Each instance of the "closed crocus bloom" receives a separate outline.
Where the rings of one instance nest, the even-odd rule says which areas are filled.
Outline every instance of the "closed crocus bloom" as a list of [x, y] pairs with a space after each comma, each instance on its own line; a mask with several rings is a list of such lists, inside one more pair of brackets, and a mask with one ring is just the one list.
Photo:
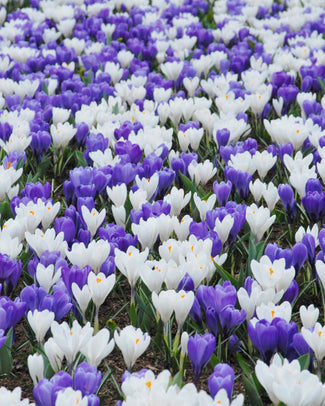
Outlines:
[[117, 345], [121, 351], [126, 365], [128, 370], [130, 371], [135, 363], [138, 357], [140, 357], [143, 353], [148, 347], [150, 343], [151, 338], [147, 333], [143, 333], [140, 328], [137, 329], [130, 325], [120, 331], [120, 334], [116, 329], [114, 333], [114, 338]]
[[82, 289], [80, 289], [77, 283], [73, 282], [71, 286], [72, 292], [82, 313], [84, 317], [89, 303], [92, 297], [91, 298], [91, 294], [88, 284], [84, 285]]
[[82, 391], [78, 390], [77, 391], [70, 387], [68, 387], [63, 390], [58, 392], [57, 397], [55, 402], [55, 406], [72, 406], [76, 405], [81, 406], [88, 406], [88, 400], [87, 396], [83, 397], [81, 392]]
[[104, 209], [99, 212], [94, 208], [90, 211], [87, 206], [83, 205], [81, 208], [83, 220], [85, 221], [87, 228], [90, 232], [91, 233], [91, 237], [94, 237], [98, 229], [103, 223], [105, 219], [106, 214], [106, 210]]
[[90, 272], [88, 276], [88, 279], [87, 283], [90, 291], [91, 297], [96, 307], [100, 307], [104, 302], [106, 298], [113, 288], [116, 280], [115, 274], [112, 274], [107, 277], [102, 273], [97, 274]]
[[321, 363], [325, 355], [325, 326], [321, 326], [321, 324], [317, 322], [312, 332], [304, 327], [302, 327], [301, 332], [303, 336], [303, 337], [307, 343], [314, 352], [315, 358], [317, 359], [318, 363]]
[[319, 309], [317, 308], [312, 304], [307, 307], [306, 309], [306, 306], [300, 306], [299, 312], [301, 321], [304, 328], [308, 329], [310, 328], [314, 328], [319, 316]]
[[256, 168], [258, 172], [259, 177], [263, 180], [269, 170], [275, 165], [277, 158], [277, 156], [273, 156], [273, 154], [265, 150], [261, 152], [257, 151], [256, 151], [253, 157], [254, 163]]
[[61, 269], [58, 269], [55, 273], [54, 269], [54, 265], [52, 264], [46, 267], [42, 264], [40, 262], [37, 266], [36, 271], [36, 279], [40, 286], [44, 287], [44, 288], [47, 292], [48, 293], [53, 285], [56, 283], [61, 276]]
[[137, 235], [139, 242], [141, 243], [142, 249], [149, 249], [153, 246], [157, 239], [158, 235], [158, 230], [157, 219], [154, 217], [149, 217], [146, 221], [141, 218], [139, 224], [132, 223], [131, 228], [134, 235]]
[[127, 188], [125, 183], [122, 183], [122, 184], [111, 187], [113, 188], [107, 187], [106, 190], [107, 194], [110, 199], [114, 204], [116, 207], [124, 206], [126, 200], [127, 194]]
[[265, 188], [263, 192], [263, 197], [267, 205], [269, 210], [272, 211], [280, 198], [279, 196], [277, 187], [271, 182], [265, 187]]
[[139, 189], [134, 192], [132, 191], [129, 192], [129, 198], [132, 205], [133, 209], [137, 211], [141, 209], [142, 205], [148, 201], [147, 196], [147, 191], [142, 189]]
[[64, 355], [63, 351], [60, 348], [55, 342], [52, 336], [45, 342], [44, 347], [44, 351], [47, 357], [54, 372], [57, 373], [61, 368]]
[[249, 225], [251, 230], [255, 237], [255, 241], [258, 242], [261, 240], [264, 234], [271, 226], [275, 222], [276, 215], [270, 216], [270, 209], [263, 207], [257, 207], [255, 203], [251, 205], [246, 208], [246, 220]]
[[259, 321], [257, 318], [254, 318], [249, 321], [248, 326], [248, 333], [251, 340], [254, 345], [259, 351], [262, 357], [265, 362], [269, 362], [271, 358], [277, 349], [279, 333], [277, 327], [271, 324], [265, 319]]
[[216, 339], [212, 334], [208, 333], [203, 335], [195, 334], [195, 336], [190, 337], [188, 343], [188, 354], [192, 362], [193, 370], [194, 370], [195, 380], [197, 380], [202, 370], [208, 363], [215, 349], [216, 345]]
[[190, 311], [194, 301], [194, 292], [192, 291], [186, 292], [183, 290], [181, 290], [176, 294], [174, 302], [175, 317], [178, 325], [178, 330], [182, 326], [186, 319]]
[[168, 322], [174, 310], [174, 303], [176, 295], [176, 294], [175, 290], [167, 290], [165, 291], [160, 291], [159, 295], [155, 292], [152, 293], [152, 301], [157, 313], [159, 313], [160, 316], [164, 325], [166, 325]]
[[39, 354], [28, 355], [27, 362], [30, 376], [31, 376], [34, 386], [44, 377], [44, 363], [43, 356]]
[[91, 365], [98, 366], [104, 358], [110, 354], [114, 347], [114, 339], [109, 340], [110, 336], [109, 330], [103, 328], [96, 334], [90, 338], [86, 344], [80, 351], [84, 354], [87, 359], [87, 362]]
[[253, 182], [250, 182], [249, 187], [250, 191], [252, 194], [256, 203], [260, 203], [258, 202], [260, 201], [264, 191], [265, 191], [266, 187], [265, 183], [263, 182], [258, 178]]
[[207, 211], [212, 210], [215, 204], [216, 200], [216, 196], [217, 195], [213, 194], [206, 200], [201, 200], [201, 199], [195, 191], [194, 196], [193, 194], [195, 204], [200, 214], [201, 221], [203, 221], [206, 219], [206, 215]]
[[233, 388], [235, 375], [234, 370], [228, 364], [224, 363], [220, 363], [215, 366], [214, 371], [210, 376], [208, 382], [209, 390], [212, 397], [215, 398], [216, 394], [222, 389], [226, 391], [229, 401], [231, 401], [232, 397]]
[[124, 206], [116, 207], [118, 206], [112, 205], [111, 207], [114, 219], [116, 224], [123, 227], [125, 226], [126, 218], [126, 211]]
[[215, 224], [214, 231], [216, 231], [221, 241], [223, 245], [227, 240], [229, 236], [229, 234], [233, 226], [234, 222], [234, 217], [233, 217], [229, 214], [228, 214], [222, 219], [224, 220], [220, 221], [219, 218], [216, 218]]
[[27, 318], [30, 325], [35, 334], [37, 340], [40, 345], [43, 342], [45, 335], [49, 329], [55, 317], [54, 313], [46, 309], [42, 311], [38, 311], [36, 308], [33, 312], [29, 311], [27, 315]]

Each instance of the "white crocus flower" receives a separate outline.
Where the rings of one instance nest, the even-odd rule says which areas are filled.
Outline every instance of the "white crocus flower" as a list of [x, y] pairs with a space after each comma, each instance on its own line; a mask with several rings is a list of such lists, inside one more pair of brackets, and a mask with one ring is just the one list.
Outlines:
[[54, 205], [50, 202], [45, 203], [40, 200], [42, 199], [37, 199], [37, 204], [41, 206], [41, 201], [43, 204], [43, 209], [41, 212], [41, 216], [42, 220], [41, 221], [43, 230], [46, 230], [50, 225], [53, 221], [57, 215], [60, 209], [60, 202], [56, 202]]
[[270, 182], [267, 186], [266, 184], [264, 191], [263, 189], [263, 197], [270, 211], [271, 212], [274, 208], [276, 204], [280, 198], [278, 192], [278, 188], [272, 183], [274, 182]]
[[100, 272], [100, 267], [105, 261], [109, 255], [110, 251], [110, 245], [107, 241], [103, 240], [96, 241], [92, 240], [89, 244], [87, 248], [86, 248], [84, 243], [74, 243], [70, 251], [66, 248], [66, 255], [71, 263], [74, 265], [78, 265], [81, 269], [88, 264], [96, 274]]
[[278, 303], [281, 298], [283, 294], [283, 290], [276, 292], [274, 288], [271, 288], [264, 290], [262, 288], [256, 281], [254, 281], [251, 288], [251, 293], [249, 296], [247, 291], [242, 287], [238, 290], [237, 295], [238, 300], [241, 308], [245, 310], [246, 314], [246, 320], [249, 321], [253, 317], [256, 307], [264, 303], [270, 303], [268, 302]]
[[120, 185], [118, 185], [111, 187], [113, 188], [108, 187], [106, 188], [107, 194], [108, 196], [115, 206], [119, 207], [124, 206], [126, 200], [127, 194], [127, 188], [124, 182]]
[[309, 346], [314, 352], [315, 357], [320, 364], [325, 356], [325, 326], [321, 326], [321, 324], [317, 322], [312, 332], [308, 329], [304, 327], [302, 327], [301, 332], [302, 336]]
[[85, 346], [81, 349], [81, 353], [87, 358], [87, 362], [91, 365], [98, 366], [102, 360], [110, 354], [113, 349], [115, 344], [114, 339], [109, 340], [110, 336], [109, 329], [103, 328], [93, 336], [89, 340]]
[[302, 305], [299, 310], [300, 317], [303, 327], [307, 329], [312, 328], [314, 328], [319, 316], [319, 309], [317, 308], [312, 304], [307, 307], [306, 309], [306, 306]]
[[83, 397], [81, 391], [79, 390], [75, 390], [71, 387], [67, 387], [57, 392], [57, 398], [56, 396], [55, 406], [72, 406], [76, 405], [81, 406], [87, 406], [88, 404], [88, 400], [87, 395]]
[[37, 266], [36, 271], [36, 277], [37, 281], [41, 287], [43, 287], [49, 294], [49, 292], [51, 288], [58, 280], [61, 276], [61, 268], [56, 271], [55, 271], [53, 263], [46, 267], [43, 264], [39, 263]]
[[182, 241], [186, 240], [189, 234], [189, 227], [191, 223], [193, 220], [191, 216], [189, 215], [185, 215], [182, 219], [175, 222], [174, 226], [174, 230], [178, 240], [181, 241]]
[[63, 148], [68, 145], [68, 144], [72, 138], [73, 138], [77, 131], [77, 129], [67, 122], [63, 123], [59, 123], [56, 125], [52, 124], [50, 127], [50, 132], [52, 137], [53, 143], [55, 149]]
[[207, 211], [212, 210], [216, 202], [216, 196], [217, 195], [213, 194], [206, 200], [201, 200], [201, 199], [196, 192], [195, 192], [193, 196], [195, 204], [200, 214], [201, 221], [203, 221], [206, 219], [206, 215]]
[[157, 219], [154, 217], [149, 217], [146, 221], [141, 217], [139, 224], [132, 223], [131, 228], [134, 235], [137, 235], [139, 241], [141, 245], [142, 249], [151, 248], [157, 240], [158, 234], [158, 228]]
[[142, 178], [140, 179], [138, 175], [136, 175], [135, 180], [137, 185], [139, 189], [145, 190], [147, 193], [147, 198], [149, 201], [154, 194], [158, 186], [159, 180], [159, 176], [157, 172], [156, 172], [149, 178]]
[[119, 333], [116, 329], [114, 333], [114, 338], [117, 345], [121, 351], [126, 365], [128, 370], [130, 371], [136, 361], [143, 353], [148, 347], [150, 343], [151, 338], [147, 333], [143, 333], [140, 328], [137, 329], [130, 325], [122, 329]]
[[250, 191], [252, 194], [254, 198], [255, 203], [259, 203], [264, 192], [266, 187], [265, 183], [263, 182], [258, 178], [254, 181], [255, 182], [250, 181], [249, 186]]
[[56, 373], [60, 370], [62, 365], [62, 361], [64, 357], [64, 353], [56, 343], [52, 336], [45, 342], [44, 347], [44, 351], [47, 357], [54, 372]]
[[140, 274], [140, 270], [144, 265], [147, 258], [149, 251], [147, 247], [143, 252], [139, 252], [139, 250], [133, 246], [129, 246], [126, 252], [122, 251], [115, 247], [115, 265], [123, 275], [127, 278], [131, 288], [135, 286]]
[[41, 229], [36, 229], [34, 235], [27, 231], [25, 234], [25, 237], [27, 242], [30, 246], [36, 253], [39, 258], [45, 250], [52, 251], [59, 251], [61, 257], [65, 258], [66, 254], [65, 253], [68, 246], [66, 241], [64, 241], [64, 234], [65, 233], [61, 232], [56, 235], [55, 230], [51, 228], [52, 229], [47, 229], [44, 233]]
[[167, 62], [163, 64], [160, 65], [161, 70], [163, 73], [168, 79], [168, 80], [172, 80], [175, 81], [178, 77], [180, 74], [182, 70], [184, 65], [184, 61], [178, 62], [179, 61], [175, 61], [173, 62]]
[[188, 192], [185, 196], [184, 189], [177, 189], [174, 185], [173, 187], [168, 195], [164, 196], [164, 201], [165, 201], [171, 205], [171, 210], [170, 215], [173, 216], [178, 216], [183, 208], [188, 204], [191, 198], [191, 192]]
[[157, 313], [159, 314], [164, 325], [165, 326], [166, 326], [174, 310], [174, 305], [176, 294], [177, 294], [175, 290], [168, 290], [164, 291], [160, 291], [159, 295], [155, 292], [152, 293], [152, 301]]
[[194, 300], [194, 292], [192, 291], [185, 292], [184, 290], [180, 290], [176, 295], [174, 300], [174, 304], [175, 316], [178, 326], [179, 331], [185, 321], [192, 307]]
[[90, 272], [88, 276], [87, 283], [90, 291], [91, 297], [96, 307], [100, 307], [104, 302], [106, 298], [113, 288], [116, 280], [115, 274], [110, 275], [106, 277], [106, 275], [102, 273], [97, 274]]
[[44, 378], [44, 360], [42, 355], [36, 353], [32, 355], [31, 354], [28, 356], [27, 361], [29, 372], [33, 382], [33, 385], [36, 386], [39, 381]]
[[72, 292], [79, 307], [83, 316], [85, 322], [85, 313], [91, 299], [91, 295], [90, 290], [87, 284], [83, 286], [81, 290], [77, 284], [77, 283], [73, 282], [71, 287], [72, 291]]
[[251, 205], [246, 208], [246, 220], [249, 225], [251, 230], [255, 237], [255, 241], [258, 242], [261, 240], [264, 234], [271, 226], [275, 222], [276, 215], [270, 216], [270, 209], [263, 207], [257, 207], [255, 203]]
[[132, 205], [133, 209], [137, 211], [141, 209], [142, 205], [148, 201], [147, 196], [147, 191], [142, 189], [139, 189], [134, 192], [132, 191], [129, 192], [129, 198]]
[[224, 220], [220, 221], [219, 218], [216, 218], [215, 224], [214, 231], [216, 231], [223, 245], [227, 240], [230, 232], [233, 226], [234, 222], [234, 217], [233, 217], [229, 214], [227, 214], [223, 219]]
[[74, 320], [71, 329], [66, 322], [60, 324], [55, 321], [52, 322], [51, 326], [51, 330], [53, 338], [55, 342], [62, 351], [69, 365], [73, 363], [77, 354], [87, 343], [92, 336], [93, 332], [93, 329], [88, 321], [84, 327], [80, 326], [77, 320]]
[[33, 312], [31, 311], [28, 312], [27, 317], [29, 323], [34, 333], [39, 344], [43, 342], [45, 335], [49, 329], [55, 317], [55, 314], [47, 309], [46, 309], [42, 311], [38, 311], [36, 308]]
[[204, 185], [216, 174], [217, 170], [217, 168], [215, 168], [213, 164], [210, 160], [206, 160], [202, 163], [198, 163], [194, 160], [193, 160], [188, 167], [188, 172], [192, 181], [195, 177], [195, 181], [196, 185], [200, 184]]
[[11, 259], [16, 258], [17, 258], [20, 253], [21, 253], [23, 246], [20, 242], [18, 238], [19, 237], [11, 238], [9, 234], [1, 231], [0, 236], [0, 253], [3, 254], [7, 254]]
[[3, 386], [1, 387], [0, 388], [0, 393], [1, 405], [5, 406], [9, 405], [24, 406], [35, 406], [35, 403], [29, 403], [29, 399], [25, 399], [21, 400], [21, 397], [22, 391], [21, 387], [17, 387], [12, 391], [8, 390]]
[[94, 237], [98, 229], [103, 223], [105, 219], [106, 213], [106, 209], [103, 209], [99, 212], [94, 208], [90, 211], [87, 206], [83, 205], [81, 208], [83, 220], [85, 221], [87, 228], [90, 232], [91, 233], [91, 237]]
[[275, 165], [277, 158], [277, 156], [273, 156], [272, 153], [271, 153], [266, 150], [262, 151], [263, 152], [256, 151], [253, 157], [254, 164], [258, 173], [259, 177], [263, 180], [264, 178], [267, 174], [270, 169]]
[[265, 303], [261, 303], [260, 305], [256, 307], [256, 314], [258, 319], [260, 320], [264, 319], [271, 323], [274, 318], [280, 318], [284, 319], [287, 323], [289, 323], [291, 318], [292, 310], [291, 304], [287, 301], [286, 301], [278, 305], [273, 304], [275, 303], [270, 302], [266, 304]]
[[159, 292], [164, 281], [165, 276], [167, 269], [167, 265], [165, 261], [161, 260], [159, 261], [147, 261], [144, 265], [140, 270], [140, 276], [143, 281], [149, 289], [150, 291], [158, 293]]
[[111, 206], [113, 216], [116, 224], [119, 226], [125, 227], [126, 219], [126, 211], [124, 206], [120, 206], [118, 207], [114, 205]]
[[317, 375], [311, 373], [307, 370], [301, 371], [299, 361], [296, 359], [290, 362], [286, 359], [282, 360], [278, 354], [275, 354], [271, 363], [269, 366], [260, 360], [257, 361], [255, 371], [257, 378], [266, 391], [273, 404], [277, 405], [281, 402], [289, 406], [315, 405], [320, 406], [324, 397], [324, 388]]
[[285, 292], [290, 285], [295, 275], [295, 270], [293, 266], [286, 270], [285, 259], [283, 258], [279, 259], [272, 262], [268, 256], [263, 255], [259, 261], [253, 260], [251, 262], [251, 266], [252, 272], [254, 276], [258, 283], [262, 286], [263, 290], [266, 290], [270, 288], [275, 288], [277, 292], [281, 291]]
[[57, 126], [59, 122], [60, 123], [63, 123], [67, 121], [71, 113], [71, 110], [58, 107], [53, 107], [52, 110], [52, 120], [54, 125]]

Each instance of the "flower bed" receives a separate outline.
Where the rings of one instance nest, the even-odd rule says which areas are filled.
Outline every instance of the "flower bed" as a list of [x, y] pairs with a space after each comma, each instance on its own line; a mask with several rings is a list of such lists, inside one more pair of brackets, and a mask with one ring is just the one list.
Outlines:
[[[325, 307], [325, 191], [325, 2], [321, 0], [306, 1], [202, 0], [73, 1], [31, 0], [29, 4], [2, 0], [0, 11], [0, 223], [0, 380], [0, 405], [14, 404], [43, 406], [116, 404], [120, 406], [164, 404], [223, 405], [324, 405]], [[18, 383], [17, 375], [29, 381], [29, 399], [22, 400], [21, 385], [26, 396], [26, 382]]]

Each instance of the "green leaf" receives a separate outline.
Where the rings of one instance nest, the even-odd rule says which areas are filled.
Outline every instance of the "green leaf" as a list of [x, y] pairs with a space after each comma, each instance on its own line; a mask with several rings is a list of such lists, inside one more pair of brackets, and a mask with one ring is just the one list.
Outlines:
[[245, 388], [245, 393], [248, 399], [249, 403], [250, 404], [256, 406], [263, 406], [263, 402], [253, 381], [249, 379], [245, 376], [243, 376], [243, 381]]
[[0, 210], [1, 218], [2, 222], [4, 222], [10, 218], [14, 217], [13, 216], [13, 214], [11, 210], [10, 205], [8, 201], [4, 201], [0, 203]]
[[175, 376], [173, 377], [172, 384], [174, 385], [178, 385], [180, 387], [184, 386], [183, 381], [183, 376], [181, 372], [179, 372], [181, 371], [177, 372]]
[[325, 84], [323, 80], [319, 77], [317, 75], [317, 79], [320, 85], [322, 92], [322, 94], [325, 94]]
[[246, 375], [249, 377], [251, 376], [252, 372], [252, 368], [248, 365], [246, 363], [241, 355], [242, 354], [236, 353], [237, 360], [241, 368], [245, 374]]
[[13, 334], [13, 327], [11, 327], [7, 335], [6, 341], [0, 349], [0, 375], [2, 375], [10, 373], [12, 369], [13, 361], [11, 350]]
[[298, 358], [298, 360], [302, 371], [303, 370], [308, 369], [310, 364], [310, 355], [311, 354], [307, 353]]
[[83, 154], [81, 151], [76, 151], [74, 152], [75, 158], [79, 167], [87, 167], [87, 164], [84, 159]]
[[47, 96], [48, 94], [48, 87], [45, 81], [44, 81], [42, 85], [42, 89]]
[[197, 190], [195, 183], [195, 179], [193, 179], [193, 182], [188, 178], [180, 172], [181, 173], [179, 173], [186, 189], [186, 191], [191, 191], [193, 194], [198, 191]]
[[209, 363], [213, 368], [218, 364], [221, 362], [219, 358], [214, 354], [213, 354], [209, 362]]
[[237, 280], [237, 279], [232, 276], [229, 272], [224, 269], [219, 265], [215, 262], [213, 263], [215, 264], [217, 273], [219, 274], [224, 281], [229, 281], [237, 288], [238, 281]]
[[115, 116], [116, 115], [119, 113], [119, 107], [117, 101], [112, 110], [112, 112]]

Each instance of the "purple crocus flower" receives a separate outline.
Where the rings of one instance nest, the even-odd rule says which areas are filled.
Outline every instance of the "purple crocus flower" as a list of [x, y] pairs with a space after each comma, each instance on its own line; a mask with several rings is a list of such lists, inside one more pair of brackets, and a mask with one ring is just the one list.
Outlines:
[[225, 389], [228, 396], [230, 402], [232, 398], [233, 387], [235, 375], [234, 371], [228, 364], [224, 363], [220, 363], [215, 366], [214, 371], [210, 376], [208, 380], [208, 385], [211, 396], [214, 398], [220, 389]]
[[74, 373], [74, 389], [81, 391], [83, 396], [91, 395], [96, 393], [100, 385], [102, 375], [100, 371], [97, 371], [97, 368], [88, 364], [87, 362], [83, 362], [77, 367]]
[[217, 181], [213, 183], [213, 190], [217, 197], [220, 206], [225, 206], [227, 202], [231, 192], [232, 188], [232, 182], [228, 181], [226, 182], [228, 183], [223, 182], [223, 181], [219, 183]]
[[202, 370], [208, 363], [215, 349], [216, 345], [216, 339], [212, 334], [208, 333], [202, 335], [196, 334], [190, 337], [188, 343], [188, 354], [192, 362], [193, 370], [194, 370], [195, 380], [197, 380]]
[[278, 339], [278, 330], [275, 325], [270, 324], [267, 320], [263, 319], [263, 320], [252, 319], [248, 324], [248, 333], [251, 340], [254, 345], [260, 353], [263, 359], [267, 363], [269, 363], [273, 354], [277, 351]]
[[73, 380], [71, 376], [67, 372], [63, 371], [60, 371], [56, 374], [49, 380], [46, 378], [41, 379], [38, 383], [33, 390], [33, 396], [36, 402], [37, 406], [54, 406], [58, 392], [68, 387], [73, 387]]

